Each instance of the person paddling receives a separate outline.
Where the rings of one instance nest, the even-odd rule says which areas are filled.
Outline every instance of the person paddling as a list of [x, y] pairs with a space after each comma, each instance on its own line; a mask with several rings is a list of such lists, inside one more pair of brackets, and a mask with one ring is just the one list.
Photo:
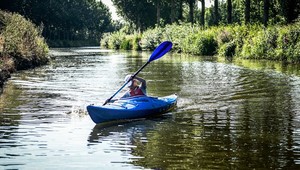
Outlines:
[[[134, 73], [131, 77], [135, 78], [137, 74], [150, 63], [153, 61], [158, 59], [161, 58], [161, 57], [172, 49], [172, 42], [168, 41], [164, 41], [157, 47], [156, 48], [153, 52], [148, 60], [139, 70]], [[124, 83], [122, 87], [116, 92], [108, 99], [105, 102], [102, 106], [104, 106], [108, 103], [113, 101], [112, 100], [128, 83]], [[146, 85], [145, 81], [143, 82], [139, 88], [141, 89], [144, 94], [145, 96], [146, 94]], [[132, 81], [132, 84], [134, 84], [134, 81]], [[123, 96], [126, 97], [126, 94]], [[143, 91], [142, 89], [144, 89], [144, 93]], [[127, 79], [130, 80], [130, 79], [131, 78]], [[139, 91], [138, 93], [140, 93]]]
[[[133, 80], [132, 80], [127, 83], [127, 87], [130, 89], [120, 98], [125, 98], [134, 96], [147, 95], [146, 88], [147, 88], [146, 83], [146, 82], [143, 78], [135, 76]], [[130, 78], [131, 80], [132, 75], [127, 75], [124, 80], [125, 82], [126, 83]], [[140, 82], [140, 86], [139, 84]]]

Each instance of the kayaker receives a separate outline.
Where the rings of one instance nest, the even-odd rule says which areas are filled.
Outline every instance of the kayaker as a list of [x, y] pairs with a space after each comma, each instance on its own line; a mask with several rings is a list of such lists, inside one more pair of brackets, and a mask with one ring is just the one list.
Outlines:
[[[125, 98], [133, 96], [143, 95], [147, 95], [146, 88], [146, 82], [143, 78], [135, 76], [135, 78], [128, 83], [127, 86], [130, 89], [120, 98]], [[127, 75], [124, 80], [126, 84], [126, 82], [133, 76], [131, 75]], [[140, 82], [140, 86], [139, 84]]]

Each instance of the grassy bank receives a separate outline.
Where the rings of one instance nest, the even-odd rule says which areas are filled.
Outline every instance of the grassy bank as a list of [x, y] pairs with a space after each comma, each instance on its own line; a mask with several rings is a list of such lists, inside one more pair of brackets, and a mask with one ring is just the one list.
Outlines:
[[0, 10], [0, 88], [2, 87], [4, 82], [9, 78], [11, 73], [15, 71], [20, 70], [32, 68], [39, 66], [48, 62], [47, 54], [48, 52], [48, 47], [41, 35], [41, 30], [25, 18], [18, 14], [7, 13]]
[[199, 26], [193, 26], [189, 24], [178, 24], [168, 25], [163, 28], [159, 28], [149, 29], [141, 34], [136, 34], [128, 35], [120, 31], [105, 35], [101, 40], [101, 46], [106, 48], [127, 50], [132, 49], [152, 50], [161, 42], [165, 40], [171, 40], [174, 44], [173, 50], [177, 52], [187, 53], [197, 55], [217, 55], [229, 58], [262, 59], [284, 61], [294, 63], [300, 63], [300, 22], [296, 22], [295, 24], [287, 25], [281, 26], [283, 25], [265, 27], [261, 25], [236, 25], [212, 27], [204, 29]]

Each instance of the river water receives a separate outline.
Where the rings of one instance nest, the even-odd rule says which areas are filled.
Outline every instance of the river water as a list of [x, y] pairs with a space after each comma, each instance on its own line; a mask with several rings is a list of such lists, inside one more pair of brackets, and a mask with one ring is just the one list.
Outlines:
[[134, 72], [146, 62], [150, 54], [146, 52], [119, 52], [86, 47], [84, 48], [58, 49], [50, 50], [53, 56], [50, 64], [36, 69], [18, 72], [8, 81], [0, 98], [0, 169], [289, 169], [300, 169], [300, 70], [299, 65], [294, 66], [262, 61], [258, 62], [250, 61], [238, 61], [234, 63], [223, 61], [210, 57], [169, 54], [149, 64], [139, 75], [147, 80], [148, 90], [148, 95], [155, 96], [163, 96], [177, 93], [179, 97], [177, 109], [160, 117], [149, 119], [144, 119], [127, 122], [120, 122], [95, 125], [87, 114], [86, 106], [90, 104], [101, 104], [123, 85], [123, 79], [126, 75]]

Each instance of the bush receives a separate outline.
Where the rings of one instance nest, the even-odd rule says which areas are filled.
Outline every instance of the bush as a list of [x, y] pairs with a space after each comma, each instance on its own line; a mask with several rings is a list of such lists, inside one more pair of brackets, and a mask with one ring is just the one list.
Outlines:
[[278, 38], [277, 39], [277, 44], [278, 46], [276, 50], [276, 56], [282, 60], [290, 62], [299, 62], [300, 58], [299, 52], [300, 34], [300, 22], [298, 22], [294, 24], [289, 26], [286, 26], [280, 29]]
[[122, 31], [118, 31], [113, 33], [108, 33], [104, 34], [100, 42], [101, 46], [101, 47], [113, 49], [134, 50], [139, 50], [141, 49], [140, 44], [141, 36], [138, 34], [127, 35], [123, 32]]
[[184, 39], [189, 36], [195, 34], [193, 33], [198, 32], [197, 28], [193, 27], [190, 23], [182, 23], [178, 24], [166, 25], [164, 33], [164, 39], [169, 40], [173, 42], [173, 50], [179, 52], [183, 51], [187, 44], [183, 44], [187, 41]]
[[236, 47], [236, 43], [234, 41], [230, 41], [232, 42], [225, 43], [221, 45], [218, 51], [219, 55], [222, 56], [229, 57], [233, 57], [236, 53], [235, 54]]
[[235, 54], [238, 55], [240, 55], [242, 51], [244, 44], [245, 40], [247, 40], [247, 38], [249, 35], [249, 28], [252, 26], [248, 25], [241, 25], [243, 26], [236, 25], [238, 26], [233, 26], [233, 38], [235, 42], [236, 46]]
[[219, 46], [224, 44], [227, 43], [231, 42], [233, 39], [233, 37], [232, 32], [225, 28], [223, 29], [218, 32], [217, 39], [217, 41]]
[[121, 41], [120, 49], [127, 50], [133, 49], [132, 48], [132, 44], [131, 39], [126, 36], [122, 42]]
[[28, 20], [27, 20], [22, 16], [18, 14], [13, 14], [0, 11], [0, 19], [2, 24], [2, 28], [0, 37], [3, 39], [2, 44], [2, 56], [9, 56], [13, 58], [17, 69], [22, 69], [34, 67], [34, 66], [46, 63], [49, 60], [46, 56], [49, 50], [47, 45], [44, 39], [41, 35], [41, 28], [37, 27]]
[[196, 54], [201, 55], [206, 55], [204, 56], [211, 55], [217, 54], [216, 53], [218, 45], [216, 40], [214, 32], [210, 31], [204, 31], [197, 35], [196, 36], [196, 42], [197, 50]]
[[108, 47], [111, 49], [116, 49], [116, 50], [120, 49], [122, 41], [125, 40], [125, 36], [127, 35], [119, 31], [116, 32], [112, 34], [111, 35], [108, 41]]
[[283, 26], [270, 26], [266, 28], [263, 26], [258, 24], [250, 25], [236, 25], [213, 27], [203, 30], [203, 28], [191, 25], [192, 24], [183, 23], [167, 25], [163, 28], [148, 29], [141, 35], [137, 36], [119, 35], [116, 33], [109, 35], [109, 39], [116, 39], [113, 44], [122, 44], [122, 48], [130, 49], [128, 48], [137, 49], [138, 46], [140, 41], [141, 43], [140, 49], [144, 50], [154, 50], [163, 40], [169, 40], [173, 42], [173, 51], [187, 53], [198, 55], [214, 55], [218, 53], [220, 56], [231, 57], [238, 57], [250, 59], [258, 59], [281, 60], [291, 62], [299, 62], [300, 58], [299, 54], [300, 28], [300, 21], [292, 25]]
[[164, 30], [161, 28], [157, 28], [153, 29], [149, 29], [144, 32], [141, 39], [141, 48], [147, 50], [151, 50], [151, 51], [155, 49], [163, 40]]
[[186, 36], [183, 40], [181, 46], [180, 44], [183, 53], [188, 53], [197, 54], [198, 49], [197, 51], [196, 40], [196, 36], [194, 34], [190, 34]]
[[135, 50], [141, 50], [140, 42], [141, 40], [141, 35], [139, 34], [134, 34], [132, 41], [132, 49]]
[[108, 45], [111, 34], [109, 33], [105, 33], [102, 37], [100, 41], [100, 46], [104, 48], [109, 48], [109, 43]]

